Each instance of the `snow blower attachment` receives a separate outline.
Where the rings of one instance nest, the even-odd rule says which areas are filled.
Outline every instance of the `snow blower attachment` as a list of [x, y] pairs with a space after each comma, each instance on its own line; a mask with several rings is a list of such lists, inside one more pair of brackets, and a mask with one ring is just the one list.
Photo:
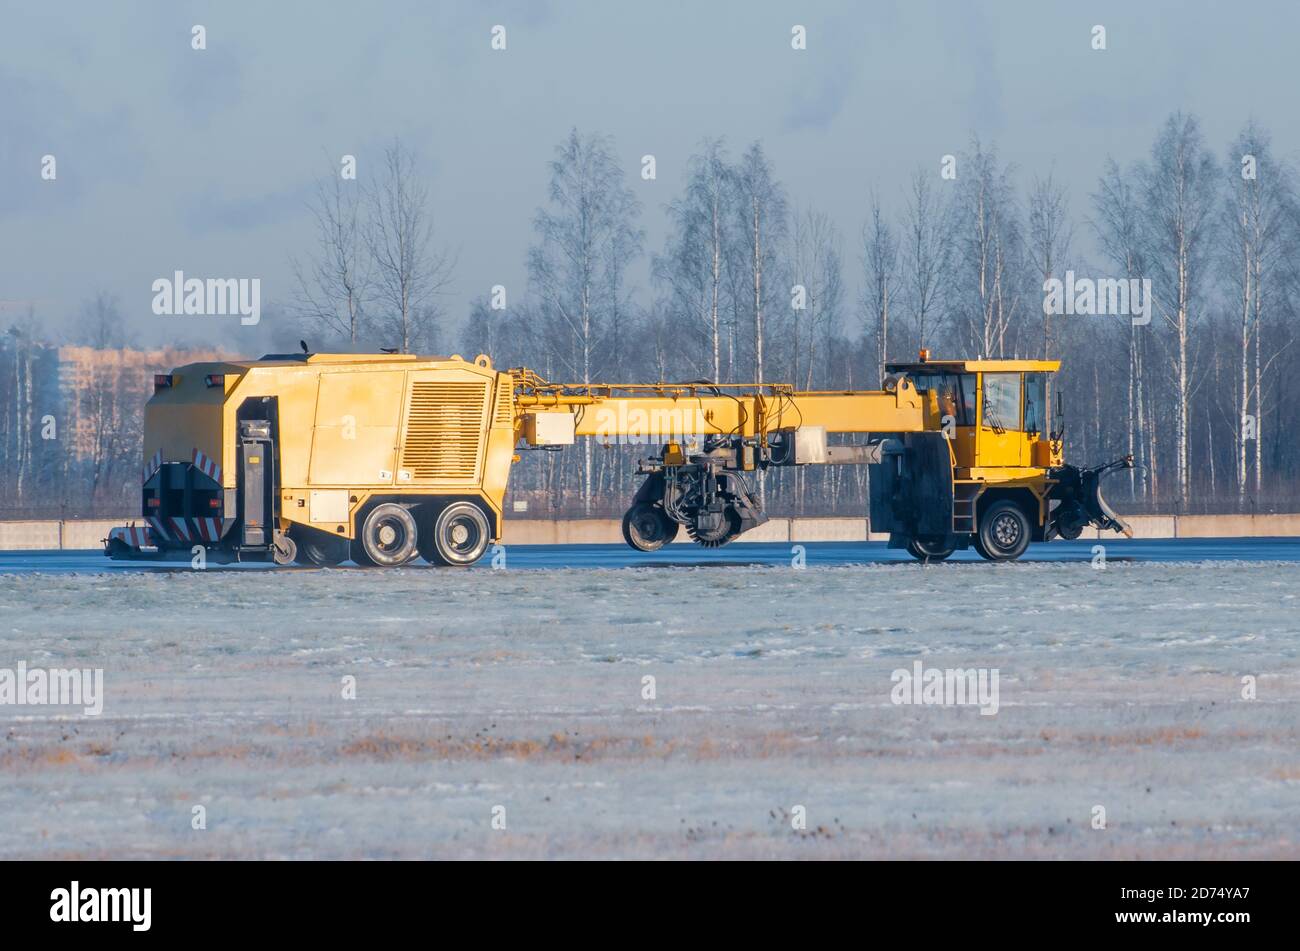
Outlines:
[[1059, 503], [1052, 510], [1048, 537], [1077, 539], [1086, 527], [1092, 526], [1101, 530], [1113, 530], [1131, 538], [1133, 533], [1129, 525], [1111, 509], [1101, 493], [1101, 480], [1107, 474], [1117, 469], [1133, 469], [1133, 457], [1128, 455], [1100, 466], [1084, 469], [1069, 465], [1052, 468], [1050, 475], [1056, 483], [1049, 497]]
[[711, 441], [705, 452], [686, 456], [676, 445], [670, 446], [660, 458], [644, 460], [637, 471], [648, 475], [623, 518], [623, 537], [630, 546], [644, 552], [654, 551], [675, 539], [683, 525], [692, 540], [706, 548], [720, 547], [747, 531], [767, 521], [747, 479], [736, 463], [745, 446], [728, 447], [727, 440]]
[[[111, 558], [191, 559], [201, 547], [207, 560], [336, 565], [347, 559], [364, 566], [397, 567], [418, 558], [447, 567], [474, 564], [501, 535], [509, 471], [522, 450], [559, 449], [582, 438], [662, 447], [638, 467], [644, 478], [623, 520], [623, 537], [635, 550], [654, 551], [685, 533], [702, 547], [722, 546], [766, 522], [755, 485], [767, 469], [819, 465], [869, 465], [872, 529], [925, 562], [971, 546], [991, 561], [1017, 559], [1031, 541], [1076, 537], [1088, 526], [1130, 533], [1100, 495], [1100, 478], [1131, 459], [1083, 470], [1063, 462], [1060, 432], [1047, 432], [1048, 381], [1060, 366], [1056, 361], [930, 361], [925, 351], [917, 364], [890, 364], [882, 390], [807, 392], [782, 384], [554, 384], [525, 368], [497, 371], [488, 357], [422, 357], [406, 354], [279, 354], [257, 360], [187, 365], [159, 377], [146, 409], [141, 523], [113, 529], [104, 547]], [[828, 434], [864, 436], [855, 444], [834, 444]]]

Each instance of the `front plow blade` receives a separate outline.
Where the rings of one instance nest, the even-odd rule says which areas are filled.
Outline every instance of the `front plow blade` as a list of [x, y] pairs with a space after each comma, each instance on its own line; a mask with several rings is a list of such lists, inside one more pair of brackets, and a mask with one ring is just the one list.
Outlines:
[[1133, 537], [1132, 528], [1109, 506], [1101, 492], [1102, 471], [1086, 472], [1083, 479], [1084, 491], [1084, 504], [1092, 521], [1100, 528], [1117, 531], [1129, 538]]
[[1109, 506], [1101, 492], [1101, 482], [1103, 477], [1110, 472], [1122, 469], [1132, 469], [1134, 464], [1132, 456], [1126, 456], [1112, 462], [1092, 469], [1084, 470], [1081, 474], [1081, 490], [1082, 502], [1092, 523], [1103, 529], [1108, 529], [1120, 532], [1127, 537], [1133, 538], [1132, 528]]

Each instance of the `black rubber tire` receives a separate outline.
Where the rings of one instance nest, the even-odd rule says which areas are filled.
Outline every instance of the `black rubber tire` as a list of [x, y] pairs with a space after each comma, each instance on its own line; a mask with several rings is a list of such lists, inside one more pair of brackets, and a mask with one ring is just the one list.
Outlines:
[[418, 544], [420, 555], [431, 564], [452, 567], [467, 567], [478, 561], [485, 553], [491, 540], [491, 524], [487, 516], [479, 506], [466, 500], [435, 508], [423, 515]]
[[350, 556], [350, 543], [347, 538], [335, 535], [296, 524], [290, 533], [297, 544], [297, 564], [315, 567], [336, 567]]
[[724, 511], [721, 527], [713, 532], [709, 533], [700, 533], [693, 524], [687, 527], [688, 534], [700, 546], [706, 548], [717, 548], [727, 544], [741, 534], [741, 519], [739, 515], [734, 509], [729, 508]]
[[273, 563], [283, 566], [294, 563], [298, 555], [298, 548], [294, 539], [286, 534], [279, 534], [275, 536], [272, 548]]
[[676, 538], [681, 526], [669, 517], [660, 506], [645, 502], [637, 502], [625, 513], [622, 520], [622, 533], [626, 543], [635, 550], [646, 552], [657, 551]]
[[954, 548], [941, 548], [931, 543], [918, 539], [913, 539], [908, 542], [907, 549], [908, 553], [918, 560], [924, 563], [943, 561], [953, 554]]
[[354, 561], [359, 553], [372, 565], [383, 567], [398, 567], [410, 561], [415, 556], [418, 533], [415, 519], [407, 509], [394, 503], [383, 503], [369, 511], [359, 532], [360, 552], [353, 546]]
[[1016, 503], [1004, 500], [993, 503], [981, 514], [978, 532], [975, 541], [975, 547], [982, 557], [992, 561], [1009, 561], [1017, 559], [1026, 551], [1030, 541], [1031, 528], [1028, 517]]

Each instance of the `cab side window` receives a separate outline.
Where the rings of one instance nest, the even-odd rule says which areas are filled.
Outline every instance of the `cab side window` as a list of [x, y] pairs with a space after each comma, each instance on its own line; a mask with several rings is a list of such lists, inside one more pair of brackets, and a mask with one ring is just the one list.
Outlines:
[[985, 373], [983, 377], [983, 424], [997, 432], [1020, 429], [1021, 378], [1019, 373]]
[[1047, 379], [1044, 373], [1026, 373], [1024, 378], [1025, 382], [1024, 403], [1024, 428], [1026, 432], [1046, 433], [1048, 409], [1047, 404]]

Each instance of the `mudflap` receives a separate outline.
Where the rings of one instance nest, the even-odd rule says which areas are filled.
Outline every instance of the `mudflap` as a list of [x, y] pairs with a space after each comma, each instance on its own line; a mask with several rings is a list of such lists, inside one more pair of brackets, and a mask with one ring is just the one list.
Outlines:
[[951, 535], [954, 498], [952, 463], [948, 441], [939, 432], [904, 433], [897, 448], [882, 454], [882, 462], [869, 466], [870, 528], [871, 532], [888, 532], [891, 536], [889, 547], [903, 548], [913, 536], [946, 537]]
[[954, 496], [952, 461], [949, 442], [942, 433], [925, 432], [906, 435], [905, 442], [908, 452], [908, 465], [912, 467], [916, 494], [916, 535], [924, 537], [947, 536], [952, 533]]

